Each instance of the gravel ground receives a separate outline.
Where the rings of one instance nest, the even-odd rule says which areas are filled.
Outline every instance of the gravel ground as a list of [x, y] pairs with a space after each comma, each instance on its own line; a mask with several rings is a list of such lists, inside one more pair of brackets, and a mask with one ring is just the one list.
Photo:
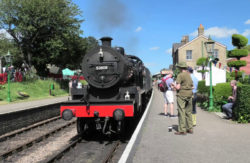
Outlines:
[[10, 159], [9, 161], [17, 163], [33, 163], [40, 162], [44, 160], [50, 156], [60, 151], [64, 146], [68, 145], [72, 138], [77, 135], [75, 124], [63, 130], [51, 137], [50, 137], [44, 141], [41, 142], [36, 144], [32, 147], [28, 149], [25, 151], [23, 151], [15, 157]]
[[[103, 161], [107, 156], [107, 155], [111, 150], [112, 149], [115, 142], [109, 141], [88, 141], [90, 142], [86, 142], [78, 143], [76, 147], [72, 149], [61, 158], [58, 162], [63, 163], [80, 163], [78, 162], [85, 163], [96, 163], [103, 162]], [[125, 148], [127, 143], [121, 143], [118, 148], [113, 159], [111, 160], [116, 160], [113, 162], [118, 162], [119, 159], [122, 153]]]
[[29, 141], [51, 131], [60, 126], [62, 126], [69, 122], [67, 122], [61, 119], [60, 120], [54, 121], [45, 125], [38, 127], [23, 133], [19, 134], [18, 135], [7, 140], [2, 142], [0, 142], [0, 154], [1, 154], [20, 145], [27, 143]]

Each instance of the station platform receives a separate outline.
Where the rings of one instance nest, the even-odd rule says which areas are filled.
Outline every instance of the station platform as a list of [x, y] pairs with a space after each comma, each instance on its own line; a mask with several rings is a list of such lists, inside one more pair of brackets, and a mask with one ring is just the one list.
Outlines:
[[[198, 162], [207, 163], [219, 163], [224, 162], [231, 163], [235, 162], [240, 163], [250, 162], [249, 153], [250, 155], [250, 124], [238, 124], [230, 120], [223, 119], [215, 113], [205, 111], [197, 107], [197, 125], [194, 129], [194, 133], [185, 135], [175, 135], [174, 133], [178, 127], [178, 117], [174, 118], [167, 117], [163, 115], [164, 111], [164, 101], [162, 93], [156, 89], [154, 89], [152, 100], [148, 113], [130, 152], [128, 158], [124, 161], [120, 160], [119, 162], [150, 163], [187, 163], [191, 162], [194, 163]], [[172, 132], [168, 132], [168, 126], [173, 126]], [[177, 114], [176, 106], [175, 102], [175, 114]]]
[[59, 103], [68, 100], [68, 96], [63, 96], [61, 97], [56, 97], [44, 99], [37, 100], [31, 101], [20, 102], [16, 103], [12, 103], [1, 105], [0, 106], [0, 115], [20, 111], [32, 109], [32, 108], [44, 106], [56, 103]]

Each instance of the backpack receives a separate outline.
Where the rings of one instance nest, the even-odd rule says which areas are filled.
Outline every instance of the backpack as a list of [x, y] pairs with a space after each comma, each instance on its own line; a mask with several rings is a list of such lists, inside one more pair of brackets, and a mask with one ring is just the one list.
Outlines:
[[166, 92], [168, 89], [168, 85], [167, 87], [166, 80], [170, 79], [169, 78], [168, 76], [165, 80], [164, 77], [159, 85], [159, 90], [162, 92]]

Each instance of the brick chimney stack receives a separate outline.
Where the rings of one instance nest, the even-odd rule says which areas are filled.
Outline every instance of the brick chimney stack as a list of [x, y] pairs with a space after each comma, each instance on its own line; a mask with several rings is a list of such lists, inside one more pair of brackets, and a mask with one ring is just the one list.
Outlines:
[[204, 35], [204, 28], [202, 24], [201, 23], [198, 29], [198, 36], [203, 35]]
[[185, 44], [189, 42], [189, 36], [187, 35], [185, 36], [183, 36], [181, 42], [183, 44]]

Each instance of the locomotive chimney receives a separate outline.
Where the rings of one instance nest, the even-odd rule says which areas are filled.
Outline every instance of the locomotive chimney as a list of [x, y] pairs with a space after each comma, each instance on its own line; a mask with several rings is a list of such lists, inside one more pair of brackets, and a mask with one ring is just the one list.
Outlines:
[[103, 37], [100, 39], [102, 42], [102, 46], [112, 47], [111, 46], [111, 40], [114, 40], [110, 37]]

